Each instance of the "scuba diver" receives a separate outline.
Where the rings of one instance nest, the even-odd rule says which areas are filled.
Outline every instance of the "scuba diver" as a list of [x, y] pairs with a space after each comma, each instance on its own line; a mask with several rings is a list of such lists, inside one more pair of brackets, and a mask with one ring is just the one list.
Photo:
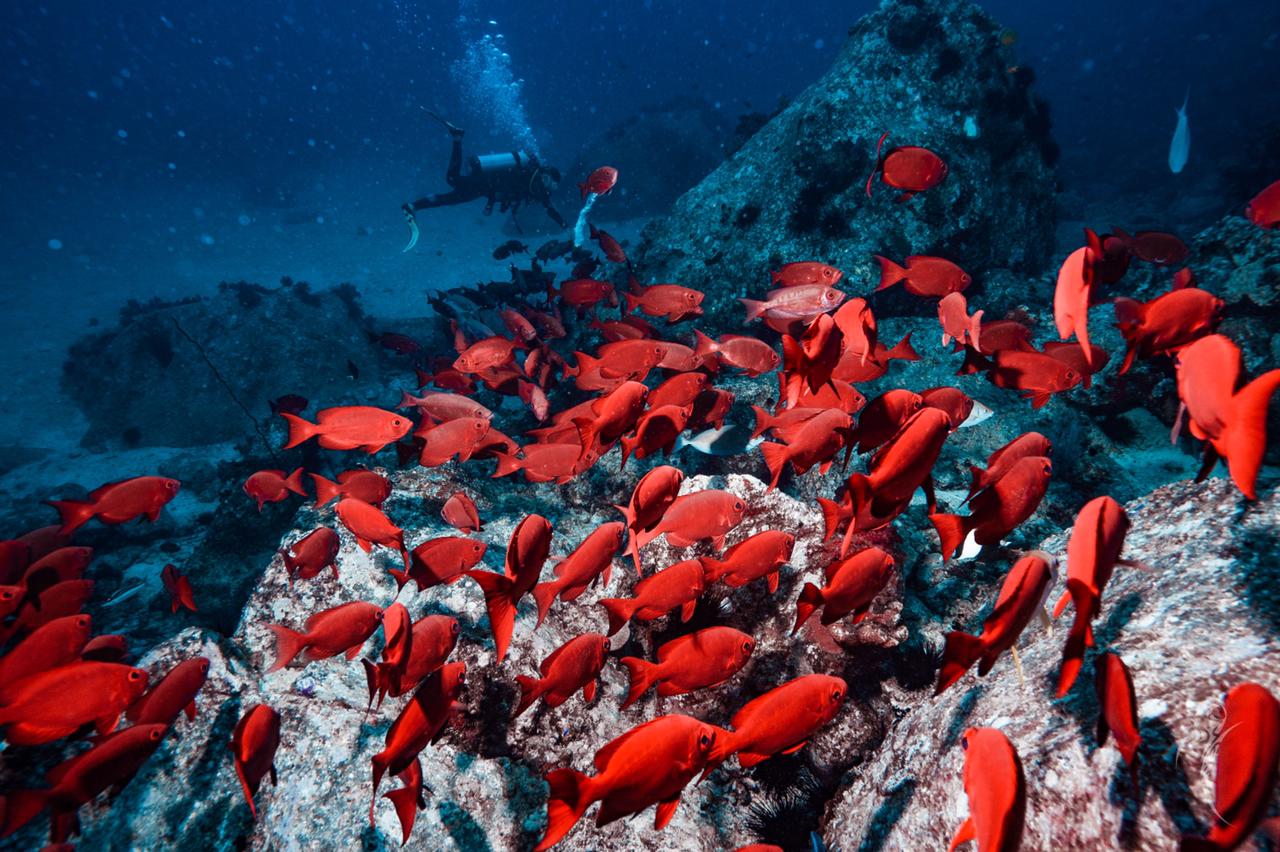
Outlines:
[[446, 121], [434, 112], [426, 112], [446, 127], [453, 142], [445, 180], [452, 190], [442, 194], [428, 195], [402, 207], [410, 229], [410, 239], [404, 251], [409, 251], [417, 244], [419, 233], [414, 214], [417, 210], [461, 204], [480, 198], [486, 199], [485, 215], [491, 214], [496, 202], [501, 212], [516, 211], [525, 203], [536, 202], [542, 205], [551, 219], [562, 229], [566, 223], [551, 203], [551, 194], [561, 180], [561, 174], [557, 168], [542, 165], [535, 156], [522, 151], [474, 156], [469, 159], [467, 174], [462, 173], [462, 141], [465, 131]]

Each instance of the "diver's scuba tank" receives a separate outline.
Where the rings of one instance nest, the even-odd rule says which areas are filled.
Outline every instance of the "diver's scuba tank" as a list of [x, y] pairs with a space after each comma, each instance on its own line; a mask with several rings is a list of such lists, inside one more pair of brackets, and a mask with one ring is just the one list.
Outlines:
[[483, 176], [486, 182], [492, 183], [501, 181], [523, 171], [537, 162], [524, 151], [515, 151], [474, 156], [471, 161], [471, 173]]

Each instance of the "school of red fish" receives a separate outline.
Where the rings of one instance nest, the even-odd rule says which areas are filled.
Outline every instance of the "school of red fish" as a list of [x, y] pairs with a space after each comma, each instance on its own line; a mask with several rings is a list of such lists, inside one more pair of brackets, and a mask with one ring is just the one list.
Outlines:
[[[327, 408], [308, 421], [298, 405], [279, 403], [291, 448], [314, 439], [323, 450], [378, 452], [391, 445], [423, 466], [492, 459], [496, 478], [520, 473], [529, 482], [567, 483], [620, 448], [620, 463], [670, 452], [680, 433], [722, 426], [735, 398], [714, 381], [726, 369], [754, 378], [777, 371], [778, 406], [753, 409], [769, 485], [866, 454], [865, 472], [851, 473], [831, 499], [820, 498], [827, 540], [844, 533], [838, 556], [798, 593], [794, 632], [817, 612], [822, 623], [863, 619], [894, 573], [894, 556], [873, 546], [850, 553], [854, 534], [890, 525], [922, 488], [945, 561], [969, 540], [995, 546], [1037, 510], [1053, 473], [1050, 442], [1038, 432], [1024, 433], [973, 467], [965, 515], [939, 512], [930, 473], [946, 440], [969, 417], [975, 403], [956, 388], [893, 389], [867, 401], [855, 386], [885, 375], [892, 360], [917, 360], [909, 338], [886, 347], [868, 302], [840, 291], [843, 272], [819, 261], [786, 263], [762, 299], [744, 299], [744, 333], [671, 341], [652, 323], [697, 320], [705, 294], [676, 284], [637, 282], [621, 244], [593, 228], [605, 257], [628, 271], [625, 293], [607, 281], [579, 277], [549, 290], [546, 308], [504, 311], [509, 335], [471, 341], [455, 328], [456, 352], [417, 372], [422, 397], [406, 393], [397, 411], [365, 406]], [[392, 484], [377, 472], [356, 467], [332, 480], [310, 473], [316, 507], [333, 504], [334, 517], [365, 551], [385, 547], [397, 556], [388, 581], [421, 589], [468, 580], [483, 594], [496, 653], [495, 678], [513, 638], [517, 606], [531, 596], [540, 626], [552, 607], [570, 607], [591, 584], [609, 585], [614, 559], [628, 555], [638, 578], [629, 596], [600, 600], [605, 631], [576, 636], [542, 661], [538, 676], [510, 673], [521, 691], [516, 716], [540, 700], [554, 709], [578, 694], [591, 703], [615, 633], [632, 620], [687, 619], [713, 583], [738, 588], [763, 580], [772, 595], [796, 542], [795, 530], [766, 530], [723, 548], [749, 507], [726, 490], [680, 493], [685, 473], [663, 464], [640, 478], [615, 521], [597, 527], [543, 580], [554, 531], [545, 517], [531, 513], [514, 527], [500, 573], [480, 566], [487, 546], [470, 536], [484, 526], [474, 500], [461, 490], [444, 502], [441, 517], [459, 532], [407, 548], [404, 531], [382, 510]], [[123, 636], [97, 636], [82, 609], [92, 593], [91, 549], [73, 544], [76, 531], [94, 519], [108, 526], [157, 517], [181, 487], [176, 480], [143, 475], [102, 486], [83, 500], [52, 501], [62, 520], [0, 545], [0, 726], [9, 749], [92, 735], [90, 746], [52, 769], [44, 781], [0, 796], [0, 835], [9, 836], [48, 809], [51, 844], [65, 844], [78, 832], [78, 809], [133, 777], [184, 715], [194, 718], [210, 663], [190, 658], [158, 677], [127, 664]], [[1220, 459], [1243, 496], [1252, 501], [1266, 444], [1265, 415], [1280, 369], [1247, 381], [1236, 344], [1215, 332], [1224, 304], [1180, 268], [1167, 294], [1144, 303], [1113, 293], [1132, 261], [1180, 267], [1188, 249], [1172, 234], [1087, 233], [1059, 271], [1052, 309], [1060, 341], [1035, 345], [1031, 327], [1012, 319], [984, 321], [963, 296], [972, 278], [951, 260], [938, 257], [878, 258], [881, 290], [901, 284], [917, 297], [937, 300], [942, 345], [962, 354], [960, 374], [979, 372], [1039, 407], [1102, 370], [1110, 356], [1089, 341], [1088, 308], [1109, 300], [1126, 347], [1121, 374], [1137, 359], [1172, 358], [1181, 406], [1178, 419], [1204, 447], [1203, 478]], [[548, 772], [547, 828], [538, 850], [555, 846], [597, 802], [597, 827], [656, 806], [655, 831], [671, 821], [686, 785], [734, 758], [744, 768], [797, 750], [841, 712], [849, 687], [838, 677], [813, 673], [780, 684], [737, 709], [727, 730], [681, 714], [659, 716], [598, 747], [592, 775], [568, 766]], [[457, 619], [435, 614], [413, 622], [404, 605], [346, 601], [311, 616], [304, 625], [269, 625], [277, 640], [272, 670], [342, 656], [352, 662], [380, 627], [384, 634], [380, 660], [363, 659], [371, 705], [410, 695], [372, 759], [371, 821], [385, 775], [403, 785], [387, 793], [408, 840], [427, 793], [418, 756], [444, 734], [467, 683], [464, 663], [448, 661], [460, 637]], [[1280, 760], [1280, 702], [1263, 686], [1242, 682], [1227, 693], [1217, 765], [1214, 823], [1205, 837], [1184, 837], [1183, 850], [1231, 850], [1247, 839], [1266, 815]], [[1079, 509], [1067, 549], [1066, 588], [1053, 613], [1075, 612], [1063, 649], [1057, 696], [1074, 689], [1115, 567], [1136, 564], [1123, 553], [1128, 519], [1117, 501], [1100, 495]], [[1018, 848], [1028, 799], [1015, 746], [996, 728], [970, 728], [962, 738], [969, 816], [956, 830], [950, 848], [975, 840], [979, 851]], [[1053, 557], [1032, 551], [1013, 564], [979, 635], [948, 633], [935, 693], [959, 682], [975, 664], [984, 677], [1043, 607], [1057, 578]], [[623, 708], [654, 687], [663, 697], [716, 688], [745, 667], [757, 640], [737, 629], [713, 626], [657, 647], [656, 661], [624, 656], [631, 683]], [[262, 704], [244, 710], [228, 747], [251, 814], [264, 777], [275, 783], [274, 751], [290, 733], [277, 710]], [[1099, 737], [1111, 737], [1134, 772], [1142, 745], [1133, 682], [1119, 655], [1096, 656]], [[878, 178], [905, 202], [945, 181], [949, 167], [935, 152], [912, 146], [884, 150], [881, 138], [867, 196]], [[339, 533], [322, 525], [281, 553], [292, 584], [339, 570]], [[481, 389], [520, 400], [540, 423], [523, 446], [495, 428], [493, 411], [474, 397]], [[308, 493], [302, 469], [257, 471], [243, 486], [257, 508]], [[556, 351], [568, 308], [605, 338], [593, 353]], [[679, 549], [707, 541], [717, 554], [646, 567], [645, 547], [660, 537]], [[197, 609], [197, 588], [171, 564], [160, 577], [176, 611]], [[1251, 201], [1246, 216], [1262, 228], [1280, 227], [1279, 181]], [[606, 166], [581, 183], [583, 195], [609, 193], [619, 176]], [[548, 397], [570, 378], [583, 401], [553, 413]], [[620, 306], [618, 319], [600, 320], [602, 306]]]

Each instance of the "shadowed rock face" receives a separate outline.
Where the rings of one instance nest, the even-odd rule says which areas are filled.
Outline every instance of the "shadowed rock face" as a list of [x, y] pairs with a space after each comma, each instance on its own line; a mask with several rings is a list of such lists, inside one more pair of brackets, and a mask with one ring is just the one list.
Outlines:
[[[1119, 566], [1104, 593], [1101, 613], [1095, 624], [1097, 645], [1071, 692], [1063, 700], [1052, 700], [1070, 608], [1050, 635], [1033, 624], [1020, 646], [1026, 683], [1020, 683], [1011, 659], [1002, 659], [984, 680], [971, 673], [937, 699], [920, 693], [894, 695], [892, 703], [908, 709], [875, 757], [828, 807], [823, 835], [831, 848], [895, 849], [916, 847], [926, 837], [941, 845], [967, 815], [959, 737], [968, 726], [994, 726], [1003, 730], [1020, 754], [1026, 777], [1028, 800], [1023, 849], [1170, 849], [1181, 833], [1203, 831], [1211, 819], [1216, 759], [1211, 745], [1220, 725], [1219, 700], [1228, 688], [1249, 680], [1280, 691], [1280, 603], [1273, 561], [1280, 529], [1280, 501], [1273, 494], [1250, 506], [1241, 501], [1229, 482], [1217, 478], [1201, 485], [1179, 481], [1125, 506], [1132, 522], [1124, 554], [1151, 567], [1149, 571]], [[1103, 649], [1118, 653], [1132, 671], [1141, 725], [1139, 789], [1135, 791], [1113, 741], [1099, 748], [1095, 736], [1097, 714], [1092, 659]], [[1066, 533], [1051, 537], [1041, 546], [1065, 565]], [[960, 629], [978, 629], [977, 614], [957, 624]], [[1064, 586], [1060, 580], [1050, 598], [1053, 602]]]
[[[1028, 88], [1026, 75], [1008, 72], [1014, 57], [1000, 43], [998, 25], [971, 3], [925, 0], [889, 4], [858, 22], [832, 68], [703, 181], [678, 200], [670, 216], [650, 225], [638, 254], [642, 281], [672, 281], [707, 291], [707, 314], [740, 312], [734, 297], [757, 297], [768, 288], [768, 271], [787, 261], [820, 260], [844, 269], [849, 292], [864, 293], [879, 279], [874, 253], [899, 259], [912, 254], [938, 254], [958, 262], [981, 284], [982, 274], [994, 268], [1035, 271], [1048, 259], [1054, 230], [1052, 154], [1047, 113]], [[921, 145], [937, 152], [951, 169], [945, 182], [902, 205], [895, 202], [898, 192], [876, 180], [869, 200], [863, 192], [880, 134], [890, 132], [886, 145]]]

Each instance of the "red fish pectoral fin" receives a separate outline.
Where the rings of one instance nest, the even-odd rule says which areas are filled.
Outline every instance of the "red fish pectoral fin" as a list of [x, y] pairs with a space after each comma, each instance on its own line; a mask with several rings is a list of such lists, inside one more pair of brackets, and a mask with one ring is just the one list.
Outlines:
[[654, 827], [655, 830], [661, 830], [672, 820], [680, 801], [680, 795], [678, 792], [675, 797], [664, 801], [658, 804], [655, 814]]
[[799, 743], [784, 750], [778, 753], [784, 755], [789, 755], [797, 752], [806, 746], [808, 741], [804, 740]]
[[768, 592], [772, 595], [778, 590], [780, 578], [780, 571], [775, 571], [766, 576], [766, 580]]
[[976, 838], [976, 829], [972, 817], [968, 817], [957, 830], [950, 843], [948, 848], [948, 852], [952, 852], [961, 845]]
[[695, 611], [698, 601], [695, 599], [683, 604], [680, 609], [682, 622], [687, 623], [692, 617]]
[[597, 693], [597, 681], [593, 679], [583, 686], [583, 701], [589, 704], [594, 700]]

